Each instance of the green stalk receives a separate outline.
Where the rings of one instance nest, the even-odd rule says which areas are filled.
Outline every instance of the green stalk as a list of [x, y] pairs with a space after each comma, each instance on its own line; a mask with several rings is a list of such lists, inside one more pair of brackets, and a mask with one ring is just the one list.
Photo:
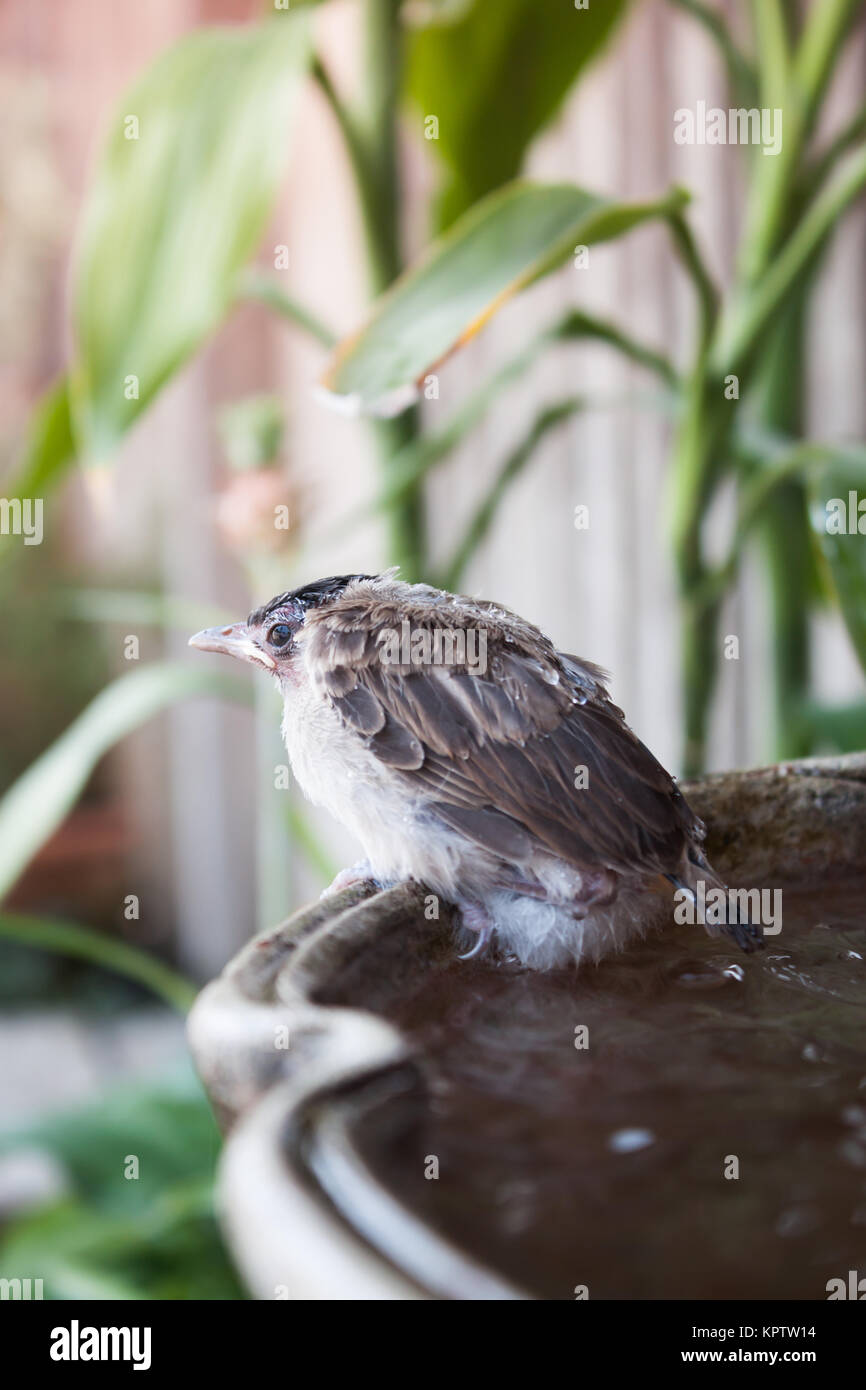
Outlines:
[[[362, 65], [363, 89], [357, 110], [348, 110], [320, 62], [315, 63], [314, 75], [331, 107], [343, 137], [354, 176], [364, 232], [371, 295], [379, 296], [402, 271], [401, 236], [401, 206], [398, 149], [399, 98], [402, 86], [403, 38], [400, 14], [401, 0], [363, 0], [364, 35]], [[389, 509], [388, 518], [390, 560], [401, 567], [402, 577], [408, 580], [423, 578], [427, 558], [426, 531], [421, 482]], [[390, 483], [395, 459], [419, 434], [419, 415], [414, 407], [394, 419], [375, 421], [374, 428], [386, 490]]]
[[706, 348], [701, 351], [675, 440], [673, 464], [673, 546], [681, 613], [680, 654], [684, 708], [683, 774], [687, 777], [699, 776], [706, 768], [708, 725], [720, 654], [718, 637], [719, 597], [708, 589], [709, 570], [703, 552], [701, 529], [703, 517], [712, 489], [716, 470], [733, 417], [731, 403], [724, 400], [720, 382], [712, 388], [706, 373]]
[[672, 538], [680, 604], [680, 655], [684, 708], [683, 774], [696, 777], [705, 770], [709, 713], [719, 659], [717, 625], [720, 602], [707, 591], [708, 570], [702, 550], [701, 529], [703, 514], [712, 490], [719, 457], [732, 422], [730, 403], [724, 400], [720, 378], [714, 380], [709, 371], [710, 349], [718, 318], [718, 295], [689, 226], [681, 215], [669, 219], [676, 251], [695, 288], [699, 312], [697, 357], [687, 384], [683, 412], [675, 435], [673, 465]]
[[734, 306], [720, 332], [715, 354], [717, 369], [720, 373], [740, 371], [749, 353], [777, 310], [825, 243], [840, 217], [866, 186], [866, 146], [854, 152], [836, 179], [821, 192], [798, 223], [781, 249], [774, 253], [763, 272], [759, 283], [734, 298]]
[[[400, 91], [403, 65], [403, 38], [400, 17], [400, 0], [364, 0], [364, 94], [360, 118], [368, 153], [367, 174], [370, 196], [363, 200], [371, 291], [377, 296], [389, 286], [402, 270], [400, 184], [397, 147]], [[408, 581], [422, 579], [426, 564], [426, 536], [422, 489], [420, 483], [401, 498], [389, 511], [389, 560], [401, 567], [401, 576]], [[398, 454], [418, 436], [420, 423], [417, 410], [413, 408], [393, 419], [377, 421], [374, 426], [386, 486], [390, 482]]]
[[187, 1012], [198, 992], [192, 983], [152, 956], [113, 938], [75, 923], [32, 917], [26, 914], [5, 911], [0, 914], [0, 938], [12, 940], [24, 945], [58, 954], [76, 957], [121, 975], [147, 987], [155, 994], [180, 1012]]
[[[365, 125], [371, 157], [374, 206], [366, 221], [371, 287], [375, 295], [383, 292], [402, 270], [400, 211], [400, 185], [397, 148], [399, 103], [403, 62], [403, 40], [400, 17], [400, 0], [365, 0]], [[423, 579], [427, 561], [426, 532], [422, 485], [418, 483], [389, 512], [389, 548], [391, 562], [400, 566], [402, 577], [408, 581]], [[414, 407], [394, 419], [376, 422], [375, 429], [386, 486], [391, 479], [397, 457], [420, 433], [419, 413]]]
[[[765, 554], [772, 621], [774, 739], [773, 757], [780, 759], [804, 756], [810, 751], [808, 729], [803, 718], [811, 678], [811, 652], [809, 616], [813, 588], [810, 572], [811, 542], [804, 482], [793, 477], [773, 491], [772, 505], [765, 508], [759, 528]], [[758, 390], [761, 420], [765, 427], [799, 437], [803, 428], [804, 346], [808, 285], [802, 285], [782, 314], [763, 355], [763, 375]]]
[[326, 348], [331, 349], [336, 345], [337, 335], [302, 304], [286, 293], [274, 279], [259, 272], [250, 272], [242, 279], [240, 292], [244, 297], [264, 304], [282, 317], [294, 323]]
[[750, 107], [756, 105], [757, 87], [756, 75], [751, 63], [738, 47], [721, 12], [700, 0], [669, 0], [673, 5], [691, 15], [716, 42], [727, 70], [729, 84], [732, 91], [745, 106]]
[[403, 39], [400, 18], [401, 0], [364, 0], [363, 72], [364, 85], [358, 119], [366, 154], [367, 179], [374, 196], [365, 203], [365, 215], [371, 288], [376, 295], [387, 288], [402, 268], [400, 240], [400, 184], [398, 170], [398, 118], [403, 62]]
[[755, 0], [756, 36], [761, 69], [761, 101], [764, 106], [784, 109], [782, 149], [776, 157], [757, 156], [747, 215], [741, 265], [745, 282], [750, 283], [762, 277], [785, 230], [792, 186], [807, 141], [812, 132], [837, 57], [857, 7], [857, 0], [822, 0], [809, 8], [800, 41], [793, 57], [788, 53], [783, 11], [779, 0]]
[[467, 566], [475, 551], [490, 529], [497, 510], [511, 484], [526, 467], [538, 446], [549, 432], [574, 415], [586, 408], [586, 400], [581, 397], [572, 397], [546, 407], [534, 421], [523, 441], [510, 453], [496, 474], [486, 495], [471, 518], [451, 559], [436, 582], [440, 587], [453, 590], [459, 587]]
[[807, 168], [803, 177], [801, 197], [816, 191], [821, 187], [840, 159], [866, 136], [866, 103], [854, 113], [821, 154], [817, 156]]
[[803, 30], [794, 65], [794, 78], [803, 103], [803, 123], [807, 135], [814, 127], [821, 102], [832, 75], [837, 57], [853, 20], [860, 6], [860, 0], [822, 0], [808, 7]]

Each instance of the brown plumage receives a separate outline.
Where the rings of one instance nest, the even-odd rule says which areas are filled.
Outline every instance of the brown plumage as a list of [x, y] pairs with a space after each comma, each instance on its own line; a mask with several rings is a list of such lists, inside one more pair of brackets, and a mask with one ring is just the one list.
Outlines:
[[[682, 889], [692, 890], [698, 877], [720, 884], [701, 852], [704, 830], [671, 777], [629, 728], [607, 691], [605, 673], [589, 662], [558, 651], [538, 629], [499, 605], [401, 583], [390, 575], [337, 577], [279, 596], [250, 616], [244, 632], [272, 665], [285, 695], [285, 740], [301, 783], [313, 799], [327, 805], [361, 836], [377, 876], [385, 880], [408, 872], [464, 904], [466, 918], [484, 943], [493, 928], [529, 964], [559, 964], [565, 959], [600, 955], [643, 927], [641, 903], [661, 875]], [[753, 929], [733, 923], [730, 930], [748, 950], [757, 940]], [[289, 646], [274, 648], [268, 634], [291, 629]], [[331, 784], [342, 776], [348, 786], [345, 803]], [[547, 946], [534, 951], [527, 940], [535, 930]]]
[[[622, 711], [609, 699], [601, 668], [560, 652], [536, 629], [500, 606], [466, 599], [439, 604], [432, 615], [428, 605], [382, 601], [370, 607], [347, 595], [308, 615], [308, 668], [344, 721], [358, 731], [373, 754], [435, 800], [432, 805], [445, 821], [487, 847], [527, 857], [533, 847], [585, 869], [600, 866], [631, 877], [678, 872], [685, 847], [699, 845], [704, 832], [673, 780], [627, 726]], [[487, 673], [481, 677], [465, 666], [393, 665], [381, 661], [381, 635], [399, 630], [407, 619], [413, 632], [475, 627], [487, 632]], [[588, 787], [576, 793], [575, 772], [584, 766], [589, 772]]]

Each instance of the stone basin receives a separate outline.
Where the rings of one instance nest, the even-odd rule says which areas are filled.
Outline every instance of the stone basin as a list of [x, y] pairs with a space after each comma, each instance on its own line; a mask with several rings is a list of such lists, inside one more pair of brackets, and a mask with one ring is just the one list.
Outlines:
[[782, 889], [783, 929], [752, 957], [696, 926], [672, 924], [595, 967], [538, 974], [505, 959], [458, 960], [450, 915], [427, 921], [422, 887], [405, 883], [378, 893], [370, 883], [318, 902], [250, 942], [197, 1000], [188, 1023], [192, 1051], [226, 1137], [219, 1183], [220, 1218], [243, 1278], [256, 1298], [391, 1299], [663, 1298], [826, 1299], [828, 1281], [866, 1266], [866, 753], [712, 777], [683, 789], [708, 826], [708, 856], [733, 886]]

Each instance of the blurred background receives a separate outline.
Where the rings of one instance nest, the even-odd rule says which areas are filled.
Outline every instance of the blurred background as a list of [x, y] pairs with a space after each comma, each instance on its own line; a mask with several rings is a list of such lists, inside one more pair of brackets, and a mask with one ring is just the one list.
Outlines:
[[[821, 50], [814, 106], [800, 124], [767, 54], [774, 37], [752, 4], [611, 3], [582, 13], [570, 0], [496, 5], [339, 0], [279, 12], [249, 0], [77, 0], [68, 6], [1, 0], [0, 457], [7, 497], [44, 498], [44, 540], [0, 536], [0, 773], [3, 789], [0, 1069], [2, 1276], [45, 1278], [47, 1297], [239, 1297], [213, 1221], [211, 1184], [218, 1139], [185, 1058], [181, 1012], [196, 986], [218, 972], [249, 935], [312, 897], [358, 852], [339, 829], [304, 806], [282, 776], [278, 702], [268, 683], [186, 650], [188, 634], [311, 578], [402, 563], [405, 578], [459, 578], [460, 589], [500, 600], [542, 626], [560, 647], [604, 665], [633, 728], [675, 774], [865, 745], [861, 550], [829, 551], [820, 532], [831, 479], [861, 479], [866, 422], [866, 220], [856, 159], [862, 155], [866, 39], [854, 5], [828, 2], [838, 28]], [[577, 184], [622, 205], [658, 200], [675, 184], [690, 190], [687, 229], [658, 215], [558, 266], [440, 364], [414, 410], [378, 425], [329, 406], [317, 391], [335, 342], [358, 330], [389, 281], [474, 204], [521, 171], [534, 180]], [[738, 368], [750, 436], [718, 446], [688, 542], [677, 547], [689, 388], [699, 357], [701, 275], [718, 286], [723, 312], [755, 293], [837, 178], [849, 180]], [[675, 110], [742, 104], [736, 81], [786, 112], [785, 197], [775, 192], [761, 151], [674, 142]], [[230, 49], [153, 69], [181, 41], [215, 25], [309, 27], [291, 41], [291, 110], [274, 57], [250, 44], [243, 86]], [[127, 420], [105, 409], [99, 371], [136, 374], [146, 349], [105, 329], [118, 300], [120, 321], [146, 320], [159, 370]], [[684, 750], [683, 728], [710, 667], [687, 624], [694, 613], [718, 649], [699, 752]], [[164, 145], [127, 206], [117, 141], [146, 142], [161, 120]], [[810, 6], [781, 5], [783, 57], [816, 51]], [[171, 335], [190, 308], [184, 290], [211, 263], [221, 266], [211, 308]], [[571, 308], [592, 319], [512, 372], [507, 367]], [[173, 248], [139, 280], [142, 248]], [[756, 496], [764, 508], [754, 531], [740, 524]], [[402, 489], [397, 506], [374, 503], [395, 479]], [[722, 570], [708, 609], [694, 597]], [[613, 322], [628, 340], [624, 351], [602, 329]], [[427, 477], [422, 440], [438, 440]], [[727, 636], [738, 637], [737, 659], [721, 656]], [[760, 244], [761, 209], [776, 219]]]

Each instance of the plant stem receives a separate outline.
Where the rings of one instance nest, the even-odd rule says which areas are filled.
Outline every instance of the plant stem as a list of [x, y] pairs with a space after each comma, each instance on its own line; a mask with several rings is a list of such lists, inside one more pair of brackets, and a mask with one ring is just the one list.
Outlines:
[[[765, 555], [772, 624], [774, 736], [773, 755], [778, 759], [803, 756], [809, 752], [809, 730], [802, 717], [809, 690], [811, 663], [809, 613], [812, 585], [810, 575], [811, 544], [805, 488], [801, 479], [792, 477], [773, 492], [773, 505], [765, 509], [759, 526]], [[757, 389], [761, 419], [766, 427], [799, 436], [803, 426], [804, 343], [808, 285], [800, 284], [773, 331], [762, 358], [763, 370]]]
[[572, 397], [546, 407], [535, 420], [525, 438], [508, 456], [494, 478], [492, 485], [471, 519], [461, 540], [438, 582], [444, 589], [454, 589], [459, 586], [469, 561], [491, 526], [497, 509], [511, 483], [523, 470], [539, 444], [550, 431], [586, 407], [586, 400], [581, 397]]
[[3, 912], [0, 916], [0, 938], [9, 939], [39, 949], [80, 958], [142, 984], [180, 1012], [186, 1012], [194, 1000], [197, 990], [192, 983], [155, 958], [142, 951], [94, 930], [70, 922], [32, 917], [26, 914]]
[[327, 348], [335, 347], [338, 336], [309, 310], [288, 294], [270, 277], [260, 273], [251, 272], [241, 281], [241, 292], [244, 297], [263, 303], [286, 319], [294, 323]]
[[731, 90], [748, 107], [756, 105], [757, 85], [756, 74], [749, 59], [743, 54], [735, 42], [722, 14], [701, 0], [669, 0], [673, 5], [690, 14], [710, 34], [717, 44], [726, 66]]
[[[402, 268], [400, 184], [398, 154], [398, 120], [403, 61], [403, 38], [400, 15], [400, 0], [364, 0], [364, 67], [365, 87], [361, 119], [366, 139], [372, 200], [368, 200], [365, 213], [370, 281], [373, 294], [378, 295], [391, 284]], [[419, 481], [389, 512], [389, 549], [391, 562], [400, 566], [403, 579], [410, 580], [422, 579], [426, 565], [426, 533], [422, 485]], [[393, 419], [374, 423], [386, 487], [390, 481], [397, 456], [419, 433], [420, 421], [418, 411], [413, 408]]]
[[785, 231], [790, 209], [790, 193], [806, 142], [810, 136], [840, 48], [857, 7], [857, 0], [822, 0], [809, 8], [796, 52], [790, 59], [779, 0], [754, 0], [761, 72], [761, 105], [784, 110], [782, 149], [775, 157], [757, 159], [749, 202], [741, 265], [746, 283], [760, 281]]
[[[350, 111], [335, 89], [321, 61], [315, 61], [313, 72], [341, 130], [354, 176], [364, 231], [370, 290], [374, 297], [382, 293], [402, 270], [401, 237], [401, 206], [398, 149], [399, 100], [402, 85], [403, 41], [399, 0], [363, 0], [363, 88], [357, 109]], [[405, 580], [422, 578], [426, 563], [426, 531], [423, 502], [423, 486], [420, 481], [388, 509], [389, 559], [400, 567]], [[394, 419], [374, 421], [373, 429], [379, 452], [385, 489], [391, 483], [394, 460], [419, 434], [419, 414], [413, 407]]]
[[672, 537], [680, 603], [680, 654], [684, 708], [683, 773], [691, 778], [705, 771], [708, 721], [719, 656], [717, 633], [719, 601], [707, 588], [708, 571], [702, 548], [701, 527], [704, 510], [710, 496], [718, 460], [732, 423], [729, 404], [723, 397], [721, 378], [713, 378], [709, 368], [711, 346], [718, 319], [718, 295], [687, 221], [679, 214], [668, 218], [677, 253], [694, 286], [699, 308], [698, 340], [695, 363], [687, 383], [683, 412], [675, 435], [673, 466]]
[[724, 412], [731, 409], [718, 385], [716, 399], [711, 398], [704, 349], [700, 355], [681, 422], [676, 434], [673, 465], [673, 544], [681, 614], [680, 652], [684, 706], [683, 774], [689, 778], [702, 774], [706, 767], [709, 712], [719, 659], [717, 626], [720, 608], [719, 598], [707, 591], [708, 568], [703, 553], [701, 530], [704, 510], [710, 495], [716, 464], [730, 423]]
[[802, 182], [805, 193], [817, 191], [831, 172], [840, 158], [845, 154], [866, 135], [866, 103], [854, 113], [821, 154], [807, 167]]
[[819, 194], [780, 251], [773, 256], [763, 272], [759, 283], [741, 295], [725, 326], [720, 331], [716, 352], [717, 369], [722, 373], [740, 371], [748, 354], [787, 294], [831, 233], [841, 215], [866, 186], [866, 146], [853, 154], [839, 176]]

